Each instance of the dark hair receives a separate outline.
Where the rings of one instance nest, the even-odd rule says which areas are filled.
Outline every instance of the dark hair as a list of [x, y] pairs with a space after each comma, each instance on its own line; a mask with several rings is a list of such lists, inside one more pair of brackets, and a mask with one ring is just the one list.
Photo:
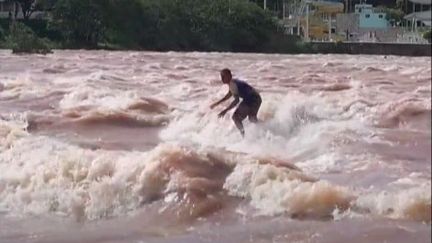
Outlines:
[[220, 73], [224, 75], [228, 75], [232, 77], [232, 74], [230, 69], [226, 68], [225, 68], [223, 69], [222, 69]]

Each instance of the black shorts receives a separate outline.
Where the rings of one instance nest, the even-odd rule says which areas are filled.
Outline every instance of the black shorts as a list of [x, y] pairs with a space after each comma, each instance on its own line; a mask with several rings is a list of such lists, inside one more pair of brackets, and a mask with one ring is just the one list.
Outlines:
[[262, 102], [261, 98], [259, 95], [255, 95], [248, 99], [244, 99], [237, 108], [235, 112], [234, 113], [234, 117], [239, 118], [237, 119], [243, 120], [247, 117], [249, 117], [249, 119], [256, 119], [257, 117], [258, 112]]

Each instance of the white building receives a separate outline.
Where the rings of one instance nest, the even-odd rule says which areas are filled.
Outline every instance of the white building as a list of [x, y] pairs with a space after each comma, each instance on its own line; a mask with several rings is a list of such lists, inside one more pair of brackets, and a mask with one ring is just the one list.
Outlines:
[[[413, 29], [414, 29], [423, 24], [427, 26], [431, 26], [431, 15], [432, 13], [430, 9], [431, 9], [432, 0], [407, 0], [413, 4], [413, 12], [409, 14], [404, 17], [405, 19], [410, 21]], [[425, 8], [430, 10], [424, 10]]]
[[431, 28], [431, 6], [432, 0], [407, 0], [412, 3], [413, 7], [413, 12], [408, 14], [403, 18], [409, 21], [407, 31], [398, 37], [398, 42], [411, 43], [421, 43], [425, 44], [429, 42], [423, 38], [422, 32], [426, 30]]

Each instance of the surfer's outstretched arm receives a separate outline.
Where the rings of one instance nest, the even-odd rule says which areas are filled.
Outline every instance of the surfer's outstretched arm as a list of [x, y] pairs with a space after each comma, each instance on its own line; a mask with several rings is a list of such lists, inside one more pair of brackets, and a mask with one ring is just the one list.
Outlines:
[[215, 108], [217, 106], [223, 102], [227, 100], [232, 96], [231, 92], [228, 92], [222, 99], [215, 103], [210, 106], [211, 109]]
[[235, 96], [235, 100], [225, 109], [221, 112], [219, 113], [219, 117], [223, 117], [228, 111], [235, 107], [236, 107], [239, 102], [240, 101], [238, 96]]

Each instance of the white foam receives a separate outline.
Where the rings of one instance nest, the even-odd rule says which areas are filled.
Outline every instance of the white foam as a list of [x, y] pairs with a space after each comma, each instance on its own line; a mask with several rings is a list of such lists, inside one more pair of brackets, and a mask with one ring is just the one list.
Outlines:
[[180, 173], [181, 168], [176, 167], [184, 163], [184, 170], [201, 166], [210, 173], [214, 162], [204, 154], [198, 153], [192, 150], [172, 145], [161, 145], [149, 152], [106, 151], [102, 150], [93, 151], [66, 144], [47, 137], [33, 135], [19, 138], [12, 141], [9, 145], [0, 155], [0, 210], [14, 214], [43, 214], [52, 213], [87, 220], [91, 220], [126, 214], [139, 208], [142, 204], [157, 199], [162, 199], [170, 193], [179, 191], [184, 188], [205, 190], [207, 184], [215, 183], [204, 179], [188, 178], [186, 174]]
[[122, 91], [110, 89], [106, 89], [102, 87], [96, 88], [91, 87], [87, 85], [77, 87], [77, 88], [65, 95], [59, 103], [60, 109], [70, 109], [82, 107], [97, 107], [102, 109], [111, 110], [125, 109], [132, 104], [137, 101], [139, 101], [139, 94], [135, 91]]
[[175, 141], [202, 146], [213, 146], [225, 148], [230, 150], [260, 155], [276, 155], [284, 157], [315, 156], [329, 150], [332, 140], [345, 131], [355, 131], [360, 134], [365, 128], [361, 121], [348, 119], [340, 115], [341, 107], [317, 95], [312, 97], [299, 93], [293, 93], [281, 98], [277, 96], [273, 99], [269, 98], [264, 101], [258, 118], [265, 121], [257, 125], [245, 121], [246, 138], [242, 139], [228, 114], [223, 120], [216, 117], [217, 111], [199, 112], [188, 113], [178, 117], [167, 126], [161, 133], [160, 137], [166, 141]]
[[140, 206], [142, 196], [138, 193], [134, 193], [140, 186], [138, 176], [145, 166], [145, 153], [131, 153], [124, 154], [105, 151], [92, 151], [65, 144], [48, 138], [31, 136], [19, 139], [14, 142], [9, 149], [0, 154], [0, 169], [4, 172], [0, 176], [0, 209], [15, 213], [33, 214], [54, 213], [82, 218], [95, 219], [108, 216], [123, 214]]
[[361, 196], [356, 200], [355, 205], [360, 208], [369, 210], [373, 214], [378, 215], [382, 215], [387, 217], [409, 219], [430, 222], [431, 220], [431, 185], [429, 181], [427, 183], [406, 189], [391, 191], [383, 191], [375, 193], [368, 193]]
[[351, 196], [347, 189], [339, 186], [333, 185], [325, 181], [311, 182], [302, 173], [283, 168], [279, 168], [272, 165], [244, 164], [236, 166], [235, 170], [227, 179], [224, 187], [232, 195], [250, 198], [252, 206], [258, 209], [260, 214], [273, 215], [283, 213], [294, 215], [311, 216], [318, 217], [331, 215], [336, 208], [340, 208], [344, 209], [348, 208]]
[[27, 123], [23, 120], [15, 120], [12, 116], [11, 120], [4, 120], [0, 118], [0, 152], [10, 147], [13, 143], [13, 142], [22, 137], [27, 136], [28, 136], [28, 133], [24, 130], [27, 125]]

